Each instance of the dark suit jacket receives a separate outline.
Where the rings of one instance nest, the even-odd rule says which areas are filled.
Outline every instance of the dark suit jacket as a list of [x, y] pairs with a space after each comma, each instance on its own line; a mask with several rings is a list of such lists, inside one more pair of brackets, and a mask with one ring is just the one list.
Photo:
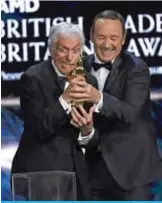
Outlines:
[[[24, 131], [20, 141], [18, 149], [14, 157], [12, 165], [12, 173], [47, 171], [52, 171], [56, 170], [61, 171], [73, 171], [77, 172], [81, 182], [87, 181], [84, 175], [85, 172], [84, 157], [77, 140], [79, 134], [79, 130], [70, 124], [71, 116], [66, 114], [58, 99], [63, 92], [60, 85], [56, 74], [51, 64], [51, 60], [44, 62], [42, 62], [29, 68], [21, 77], [21, 105], [24, 115]], [[96, 78], [89, 74], [87, 74], [87, 81], [97, 87], [97, 82]]]
[[[108, 168], [116, 180], [123, 188], [127, 189], [140, 186], [161, 178], [162, 178], [162, 161], [158, 153], [155, 136], [155, 130], [151, 114], [151, 103], [149, 98], [150, 94], [149, 92], [150, 82], [149, 68], [145, 62], [124, 50], [119, 57], [114, 61], [113, 68], [106, 81], [103, 92], [103, 106], [100, 113], [96, 115], [95, 124], [100, 133], [99, 135], [100, 139], [98, 144]], [[84, 63], [84, 67], [89, 71], [91, 71], [91, 65], [94, 55], [85, 56]]]

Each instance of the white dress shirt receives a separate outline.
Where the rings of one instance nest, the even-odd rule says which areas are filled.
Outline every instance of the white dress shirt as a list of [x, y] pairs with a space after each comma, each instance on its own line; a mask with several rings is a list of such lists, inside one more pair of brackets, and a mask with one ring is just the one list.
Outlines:
[[[101, 92], [102, 92], [107, 78], [110, 72], [109, 70], [108, 70], [104, 67], [102, 67], [96, 71], [92, 68], [94, 67], [92, 67], [91, 74], [95, 76], [98, 82], [98, 87]], [[101, 64], [104, 62], [101, 62], [97, 57], [95, 53], [94, 58], [95, 58], [94, 61], [99, 64]], [[113, 64], [113, 61], [112, 62]]]

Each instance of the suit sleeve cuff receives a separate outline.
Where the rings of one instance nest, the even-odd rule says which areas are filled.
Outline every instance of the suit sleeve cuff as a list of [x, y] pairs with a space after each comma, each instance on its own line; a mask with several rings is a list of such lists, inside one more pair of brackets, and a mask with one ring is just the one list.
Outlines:
[[98, 104], [94, 104], [95, 106], [95, 110], [93, 110], [97, 113], [99, 113], [100, 112], [103, 105], [103, 94], [100, 90], [101, 97], [100, 102], [99, 100]]
[[87, 145], [88, 143], [92, 138], [95, 132], [94, 128], [93, 128], [90, 134], [86, 136], [82, 136], [80, 131], [78, 139], [78, 141], [80, 145]]
[[59, 98], [60, 103], [63, 108], [68, 115], [71, 111], [71, 104], [69, 104], [63, 99], [62, 94]]

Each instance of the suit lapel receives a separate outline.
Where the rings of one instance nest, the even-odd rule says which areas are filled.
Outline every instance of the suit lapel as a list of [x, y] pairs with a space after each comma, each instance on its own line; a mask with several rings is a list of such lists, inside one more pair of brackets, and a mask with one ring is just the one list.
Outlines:
[[91, 73], [92, 68], [92, 64], [91, 66], [94, 56], [93, 54], [91, 55], [86, 56], [83, 60], [83, 65], [86, 71], [90, 73]]
[[122, 62], [121, 58], [119, 55], [113, 64], [112, 67], [112, 69], [105, 82], [105, 83], [103, 91], [108, 91], [112, 85], [116, 78], [120, 69]]
[[[118, 56], [113, 64], [112, 70], [110, 74], [108, 76], [105, 82], [104, 88], [103, 91], [108, 91], [108, 88], [109, 90], [115, 80], [121, 67], [122, 61], [122, 60], [121, 56]], [[94, 57], [94, 53], [93, 55], [86, 56], [88, 57], [84, 60], [86, 61], [82, 61], [85, 63], [83, 63], [85, 68], [88, 72], [91, 72], [92, 68], [92, 62]]]
[[53, 100], [57, 98], [62, 94], [63, 90], [62, 90], [58, 81], [57, 75], [51, 63], [51, 60], [47, 60], [49, 61], [44, 62], [42, 73], [43, 82], [44, 84], [42, 85], [43, 91], [45, 95], [45, 96], [48, 100], [48, 102], [53, 102]]

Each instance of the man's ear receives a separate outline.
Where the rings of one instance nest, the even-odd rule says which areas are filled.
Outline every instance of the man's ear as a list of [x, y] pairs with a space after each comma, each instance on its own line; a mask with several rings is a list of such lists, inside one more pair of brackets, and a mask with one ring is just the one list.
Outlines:
[[90, 34], [90, 39], [93, 43], [93, 34], [92, 29], [91, 27]]
[[126, 44], [125, 43], [126, 38], [127, 34], [127, 31], [125, 31], [123, 38], [122, 45]]

